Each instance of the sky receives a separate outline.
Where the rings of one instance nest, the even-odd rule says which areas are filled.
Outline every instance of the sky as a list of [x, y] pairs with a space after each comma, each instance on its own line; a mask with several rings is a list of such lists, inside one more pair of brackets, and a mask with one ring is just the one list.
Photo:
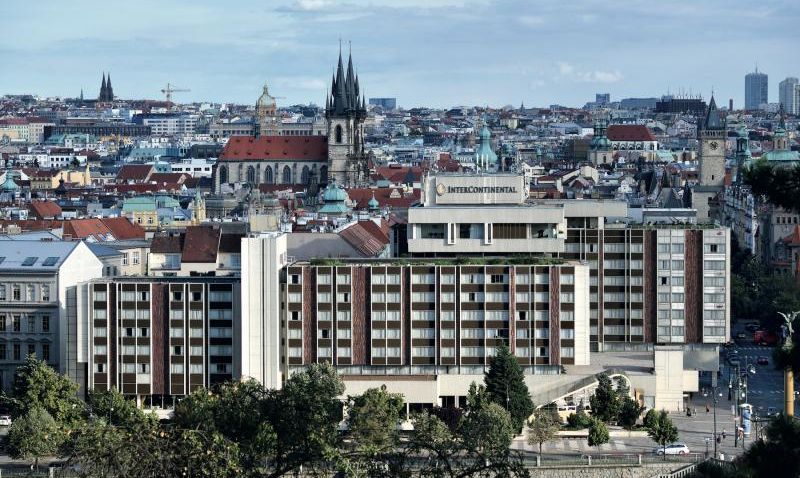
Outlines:
[[722, 106], [732, 97], [735, 107], [743, 103], [744, 75], [756, 67], [769, 75], [769, 101], [777, 101], [778, 82], [788, 76], [800, 76], [800, 11], [795, 0], [612, 0], [134, 0], [4, 0], [0, 31], [0, 94], [36, 94], [42, 96], [78, 96], [82, 87], [87, 98], [97, 96], [103, 71], [110, 72], [115, 94], [122, 99], [164, 98], [160, 91], [168, 82], [192, 90], [174, 95], [177, 102], [201, 101], [255, 103], [266, 81], [279, 105], [323, 103], [342, 41], [345, 56], [350, 49], [366, 97], [397, 97], [400, 107], [445, 107], [461, 105], [581, 106], [599, 92], [610, 92], [613, 101], [627, 97], [656, 97], [669, 93], [690, 93], [708, 98], [712, 91]]

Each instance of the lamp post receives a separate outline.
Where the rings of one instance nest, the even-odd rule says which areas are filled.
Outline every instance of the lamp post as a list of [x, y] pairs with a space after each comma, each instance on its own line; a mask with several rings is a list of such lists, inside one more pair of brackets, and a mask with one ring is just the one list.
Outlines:
[[[710, 393], [712, 397], [713, 407], [713, 431], [714, 453], [715, 459], [718, 455], [717, 452], [718, 448], [717, 435], [717, 425], [716, 410], [719, 397], [722, 397], [722, 392], [719, 386], [713, 385], [710, 390], [708, 389], [704, 389], [703, 394], [704, 397], [708, 397]], [[708, 441], [706, 441], [706, 448], [708, 449]], [[708, 450], [705, 451], [707, 455]]]
[[[787, 417], [794, 417], [794, 379], [792, 367], [790, 365], [784, 368], [784, 410]], [[793, 327], [793, 323], [797, 316], [800, 315], [800, 311], [794, 311], [789, 313], [778, 312], [785, 321], [784, 328], [785, 338], [783, 346], [784, 351], [790, 351], [793, 346], [793, 341], [792, 336], [794, 331]]]

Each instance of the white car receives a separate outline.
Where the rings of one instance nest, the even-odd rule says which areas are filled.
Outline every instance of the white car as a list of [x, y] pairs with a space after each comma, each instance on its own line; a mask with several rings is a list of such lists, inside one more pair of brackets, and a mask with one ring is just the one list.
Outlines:
[[10, 416], [8, 415], [0, 415], [0, 427], [9, 427], [12, 425], [12, 421]]
[[691, 453], [687, 445], [683, 443], [672, 443], [666, 445], [666, 447], [659, 446], [652, 451], [658, 455], [685, 455]]

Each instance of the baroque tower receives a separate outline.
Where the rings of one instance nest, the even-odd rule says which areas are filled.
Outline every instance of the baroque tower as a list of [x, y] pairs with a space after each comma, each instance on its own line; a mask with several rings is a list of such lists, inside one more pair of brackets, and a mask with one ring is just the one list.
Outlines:
[[263, 87], [263, 92], [257, 101], [256, 106], [256, 113], [258, 130], [257, 135], [279, 135], [278, 125], [278, 121], [276, 113], [277, 109], [276, 104], [276, 98], [269, 94], [268, 85], [265, 83]]
[[354, 186], [365, 181], [367, 176], [367, 161], [363, 146], [363, 124], [366, 117], [366, 110], [365, 99], [360, 93], [358, 76], [354, 74], [352, 55], [349, 55], [346, 74], [343, 65], [342, 57], [340, 52], [336, 73], [332, 80], [330, 95], [326, 98], [326, 113], [328, 140], [328, 165], [327, 178], [321, 178], [321, 182], [334, 180], [343, 185]]

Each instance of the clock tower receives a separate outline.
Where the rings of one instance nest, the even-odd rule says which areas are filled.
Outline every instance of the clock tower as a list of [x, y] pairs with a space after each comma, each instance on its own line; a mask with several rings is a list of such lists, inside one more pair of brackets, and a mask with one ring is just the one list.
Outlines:
[[698, 124], [699, 156], [699, 184], [703, 186], [720, 187], [724, 186], [725, 166], [725, 155], [726, 133], [725, 125], [716, 106], [715, 101], [712, 95], [704, 120]]
[[698, 223], [710, 223], [719, 215], [720, 196], [724, 187], [725, 173], [725, 153], [726, 131], [725, 126], [712, 96], [704, 118], [698, 120], [698, 130], [699, 152], [698, 158], [699, 166], [699, 180], [691, 192], [691, 204], [696, 211]]

